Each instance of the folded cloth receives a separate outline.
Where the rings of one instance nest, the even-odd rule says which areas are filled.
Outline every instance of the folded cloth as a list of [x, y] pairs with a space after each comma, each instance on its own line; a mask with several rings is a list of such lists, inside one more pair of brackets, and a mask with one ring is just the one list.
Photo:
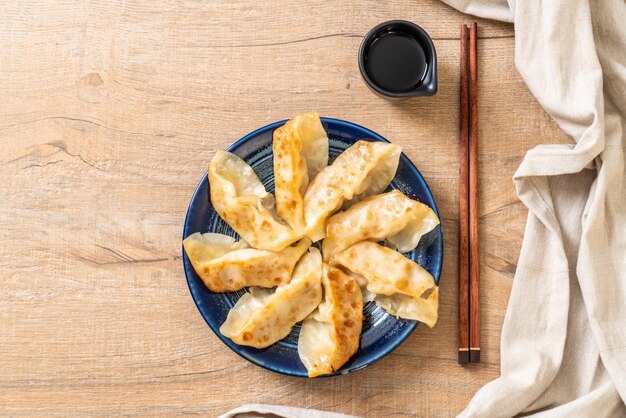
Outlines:
[[297, 408], [280, 406], [257, 404], [248, 404], [232, 410], [217, 418], [356, 418], [350, 415]]
[[[543, 145], [530, 150], [513, 178], [518, 195], [529, 211], [525, 234], [501, 336], [501, 376], [478, 391], [460, 417], [509, 417], [517, 415], [540, 417], [626, 417], [626, 232], [626, 174], [625, 170], [626, 118], [626, 1], [618, 0], [442, 0], [459, 10], [483, 17], [513, 22], [515, 26], [515, 54], [517, 68], [537, 99], [563, 130], [575, 140], [576, 145]], [[300, 417], [289, 410], [258, 409], [283, 417]], [[317, 416], [308, 411], [303, 416]]]
[[626, 3], [622, 0], [512, 0], [508, 2], [500, 0], [443, 0], [449, 5], [480, 16], [511, 21], [515, 24], [515, 50], [516, 66], [535, 97], [565, 132], [576, 141], [576, 145], [546, 145], [530, 150], [514, 176], [518, 196], [529, 209], [526, 231], [501, 336], [501, 377], [479, 390], [460, 417], [554, 416], [609, 417], [626, 416], [626, 235], [626, 180], [624, 151], [626, 136]]

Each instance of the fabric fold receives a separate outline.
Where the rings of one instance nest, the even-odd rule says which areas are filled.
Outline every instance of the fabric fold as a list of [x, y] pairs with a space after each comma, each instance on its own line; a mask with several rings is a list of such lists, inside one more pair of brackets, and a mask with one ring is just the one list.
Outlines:
[[[626, 416], [626, 360], [624, 347], [626, 337], [626, 253], [626, 180], [624, 170], [624, 147], [626, 108], [626, 4], [618, 1], [566, 1], [510, 0], [509, 5], [515, 28], [516, 66], [533, 94], [564, 131], [574, 139], [575, 144], [543, 145], [529, 150], [513, 178], [519, 199], [529, 208], [528, 222], [501, 337], [501, 377], [483, 387], [470, 402], [460, 417], [537, 416]], [[473, 10], [488, 9], [494, 7], [490, 1], [473, 1]], [[466, 1], [445, 1], [461, 10], [468, 7]]]
[[247, 404], [232, 410], [217, 418], [357, 418], [350, 415], [306, 409], [283, 406], [268, 405], [262, 404]]

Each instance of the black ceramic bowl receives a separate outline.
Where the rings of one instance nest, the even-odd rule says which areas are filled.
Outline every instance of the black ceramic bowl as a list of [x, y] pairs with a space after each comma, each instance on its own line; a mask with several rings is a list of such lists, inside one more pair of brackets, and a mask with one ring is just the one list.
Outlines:
[[[379, 24], [367, 33], [360, 45], [358, 59], [360, 72], [365, 82], [370, 89], [380, 96], [391, 99], [403, 99], [415, 96], [431, 96], [437, 93], [437, 63], [435, 47], [428, 33], [415, 23], [402, 20], [394, 20]], [[376, 80], [376, 75], [368, 73], [368, 63], [369, 53], [373, 50], [372, 46], [387, 36], [399, 36], [415, 43], [414, 47], [416, 51], [424, 61], [424, 65], [418, 65], [419, 74], [415, 74], [415, 82], [409, 88], [401, 89], [392, 89], [384, 86]]]

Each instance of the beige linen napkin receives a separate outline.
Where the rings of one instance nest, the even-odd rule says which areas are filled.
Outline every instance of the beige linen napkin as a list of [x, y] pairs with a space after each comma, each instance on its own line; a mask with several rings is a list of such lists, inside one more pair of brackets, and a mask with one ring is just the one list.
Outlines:
[[[576, 145], [546, 145], [530, 150], [514, 176], [518, 196], [530, 210], [525, 235], [501, 338], [501, 377], [481, 388], [460, 417], [506, 417], [518, 415], [573, 417], [626, 417], [626, 217], [626, 180], [624, 150], [626, 135], [626, 4], [623, 0], [567, 1], [510, 0], [510, 15], [503, 19], [515, 22], [515, 64], [535, 97], [565, 131], [576, 141]], [[451, 5], [487, 17], [494, 15], [487, 10], [505, 7], [505, 1], [473, 2], [444, 0]]]
[[[518, 196], [529, 209], [525, 235], [501, 336], [501, 377], [479, 390], [460, 417], [510, 417], [520, 414], [537, 417], [626, 417], [626, 232], [626, 179], [625, 162], [626, 124], [626, 2], [622, 0], [505, 0], [443, 0], [462, 11], [484, 17], [514, 22], [516, 65], [533, 94], [566, 133], [574, 139], [576, 145], [544, 145], [530, 150], [514, 176]], [[279, 417], [329, 417], [308, 411], [303, 416], [289, 410], [264, 407], [260, 411], [272, 411]]]
[[349, 415], [297, 408], [281, 406], [257, 404], [248, 404], [232, 410], [217, 418], [357, 418]]

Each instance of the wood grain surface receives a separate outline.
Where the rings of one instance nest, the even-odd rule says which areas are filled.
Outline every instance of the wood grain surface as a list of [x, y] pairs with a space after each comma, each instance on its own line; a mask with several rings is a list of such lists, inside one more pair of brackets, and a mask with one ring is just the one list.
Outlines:
[[[499, 375], [499, 336], [524, 229], [526, 210], [516, 197], [511, 178], [526, 150], [538, 144], [569, 141], [534, 100], [515, 68], [513, 27], [479, 19], [479, 89], [482, 364], [464, 367], [457, 364], [457, 285], [459, 24], [473, 19], [433, 0], [248, 2], [244, 1], [60, 1], [5, 1], [0, 8], [0, 267], [0, 414], [14, 416], [189, 415], [216, 416], [243, 403], [258, 402], [315, 408], [371, 417], [443, 417], [457, 415], [479, 387]], [[308, 110], [362, 124], [401, 145], [428, 181], [441, 211], [445, 242], [439, 322], [433, 330], [420, 326], [397, 350], [379, 362], [350, 376], [313, 380], [285, 377], [251, 365], [225, 347], [204, 323], [188, 293], [181, 262], [181, 233], [188, 202], [213, 153], [257, 127]], [[356, 60], [360, 38], [375, 24], [393, 18], [409, 19], [425, 28], [434, 39], [439, 59], [439, 91], [436, 96], [391, 103], [373, 95], [361, 81]]]

